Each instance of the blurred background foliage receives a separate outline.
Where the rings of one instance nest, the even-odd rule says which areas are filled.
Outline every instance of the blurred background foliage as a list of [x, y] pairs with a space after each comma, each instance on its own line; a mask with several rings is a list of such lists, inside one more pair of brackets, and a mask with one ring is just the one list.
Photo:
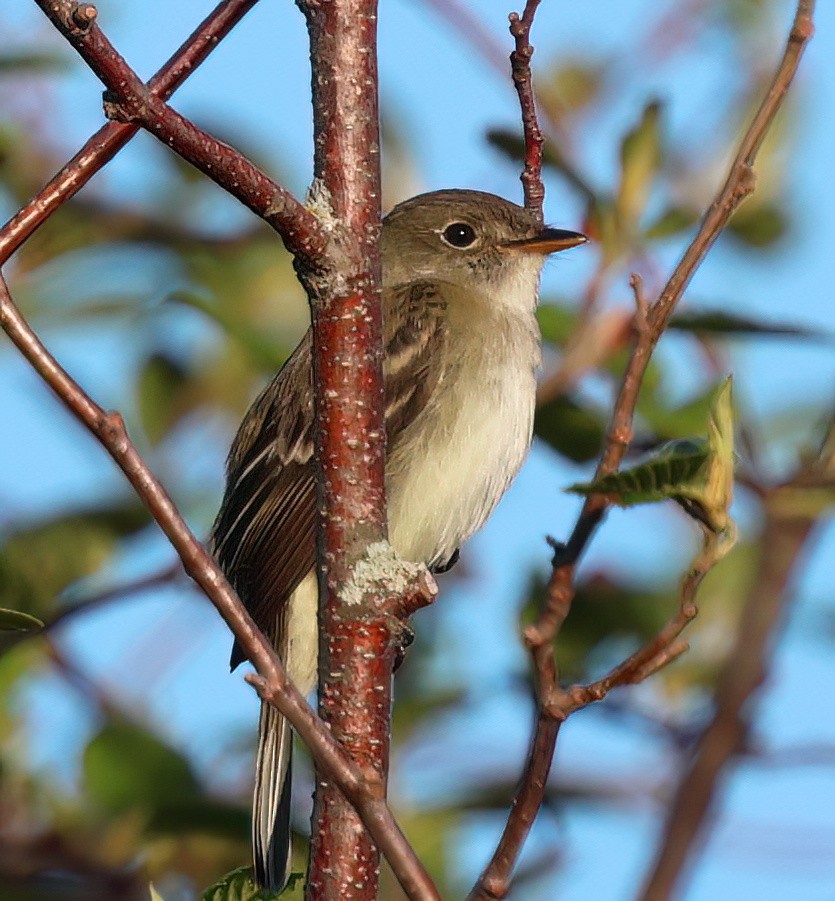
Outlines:
[[[167, 901], [190, 898], [248, 858], [249, 773], [255, 718], [218, 724], [192, 746], [180, 740], [148, 698], [169, 693], [211, 717], [211, 699], [177, 685], [189, 665], [189, 631], [199, 636], [210, 616], [161, 543], [146, 512], [105, 462], [69, 490], [38, 504], [12, 498], [0, 523], [0, 606], [38, 618], [0, 622], [0, 899], [148, 898], [149, 880]], [[15, 297], [36, 329], [103, 404], [122, 410], [132, 435], [199, 534], [209, 530], [221, 489], [220, 461], [245, 407], [297, 342], [308, 318], [289, 259], [268, 227], [243, 215], [219, 226], [211, 212], [217, 191], [186, 166], [147, 141], [141, 164], [154, 173], [143, 196], [126, 199], [102, 177], [63, 208], [18, 252], [7, 269]], [[784, 5], [758, 0], [674, 4], [647, 21], [644, 41], [607, 56], [581, 52], [536, 57], [537, 86], [549, 134], [546, 179], [572, 196], [597, 249], [586, 279], [571, 295], [547, 290], [540, 313], [546, 356], [535, 434], [555, 468], [547, 493], [577, 481], [558, 466], [587, 475], [601, 447], [613, 390], [625, 364], [630, 338], [629, 272], [637, 268], [656, 289], [710, 198], [732, 139], [771, 75], [773, 58], [761, 50], [780, 41]], [[461, 653], [434, 609], [420, 615], [417, 641], [397, 678], [394, 723], [395, 797], [399, 818], [447, 898], [462, 896], [467, 824], [500, 824], [518, 774], [526, 733], [518, 734], [518, 755], [466, 769], [485, 724], [474, 726], [473, 687], [454, 658]], [[790, 417], [760, 418], [753, 430], [743, 398], [738, 409], [744, 538], [704, 586], [690, 653], [645, 686], [620, 693], [589, 714], [654, 737], [681, 761], [712, 710], [710, 698], [757, 565], [763, 485], [793, 478], [824, 435], [832, 394], [810, 392]], [[680, 353], [658, 355], [647, 374], [636, 420], [636, 449], [704, 432], [709, 396], [747, 342], [786, 341], [830, 345], [832, 331], [736, 311], [731, 280], [723, 296], [691, 297], [673, 325]], [[7, 217], [30, 199], [73, 151], [50, 124], [71, 53], [39, 32], [0, 49], [0, 202]], [[557, 647], [564, 680], [595, 678], [656, 631], [674, 608], [677, 576], [666, 564], [637, 578], [626, 569], [599, 563], [580, 570], [577, 599]], [[668, 99], [649, 96], [607, 149], [614, 162], [606, 181], [583, 166], [587, 139], [618, 103], [622, 71], [694, 54], [707, 39], [721, 40], [736, 87], [714, 101], [715, 141], [693, 150], [684, 131], [669, 128]], [[789, 198], [795, 122], [806, 99], [801, 87], [776, 125], [759, 160], [759, 192], [735, 216], [724, 241], [725, 264], [779, 255], [795, 228]], [[554, 778], [540, 825], [518, 875], [514, 898], [542, 898], [565, 863], [560, 822], [572, 805], [622, 806], [627, 798], [656, 799], [664, 790], [651, 773], [628, 785], [609, 773]], [[30, 478], [58, 486], [80, 452], [95, 454], [31, 378], [25, 390], [48, 410], [48, 426]], [[518, 625], [532, 616], [547, 574], [545, 542], [518, 563], [518, 588], [504, 600], [508, 630], [492, 641], [517, 643]], [[422, 168], [393, 108], [385, 109], [386, 196], [397, 199], [411, 192]], [[521, 651], [489, 689], [527, 717], [531, 681]], [[519, 168], [520, 131], [485, 121], [482, 139], [510, 175]], [[461, 565], [442, 580], [444, 595], [485, 590], [479, 556], [465, 553]], [[399, 791], [415, 761], [425, 780], [455, 788]], [[100, 616], [96, 641], [113, 652], [89, 665], [85, 633]], [[301, 767], [297, 826], [304, 832], [311, 775]], [[825, 516], [831, 494], [818, 504], [796, 504], [797, 516]], [[776, 445], [785, 464], [777, 473], [763, 462]], [[180, 614], [152, 604], [153, 597], [178, 598]], [[258, 148], [218, 131], [259, 162]], [[16, 443], [16, 429], [7, 416], [3, 442]], [[383, 898], [401, 897], [384, 873]], [[684, 366], [688, 393], [672, 392]], [[298, 869], [303, 869], [305, 838], [296, 844]], [[224, 669], [221, 639], [211, 665]], [[441, 737], [426, 738], [431, 723], [442, 723]], [[62, 451], [61, 434], [71, 433], [72, 450]], [[478, 846], [476, 870], [490, 846]], [[59, 774], [48, 761], [62, 758]]]

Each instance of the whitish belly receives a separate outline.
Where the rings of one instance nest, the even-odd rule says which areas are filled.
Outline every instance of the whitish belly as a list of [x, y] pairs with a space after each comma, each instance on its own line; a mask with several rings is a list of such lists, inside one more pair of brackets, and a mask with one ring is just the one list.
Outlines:
[[389, 538], [394, 548], [405, 559], [430, 563], [444, 561], [483, 524], [520, 468], [530, 445], [533, 418], [535, 383], [534, 374], [510, 369], [472, 387], [461, 386], [451, 417], [430, 409], [412, 431], [421, 437], [404, 436], [389, 460], [387, 475]]

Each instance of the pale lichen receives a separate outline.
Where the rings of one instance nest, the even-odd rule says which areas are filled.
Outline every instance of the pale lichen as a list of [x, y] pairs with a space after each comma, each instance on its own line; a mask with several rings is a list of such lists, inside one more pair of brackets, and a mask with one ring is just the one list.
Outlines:
[[410, 562], [402, 560], [387, 541], [380, 541], [369, 544], [364, 554], [354, 565], [352, 572], [341, 593], [343, 602], [350, 605], [360, 604], [370, 595], [383, 593], [390, 595], [402, 594], [419, 579], [425, 569], [423, 564]]

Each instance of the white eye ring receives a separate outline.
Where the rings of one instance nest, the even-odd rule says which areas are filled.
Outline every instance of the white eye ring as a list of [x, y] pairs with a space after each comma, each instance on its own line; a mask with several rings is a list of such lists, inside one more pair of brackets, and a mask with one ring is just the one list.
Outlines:
[[472, 246], [477, 241], [477, 235], [475, 230], [470, 224], [460, 221], [454, 221], [446, 226], [440, 235], [442, 241], [448, 245], [456, 249], [465, 249]]

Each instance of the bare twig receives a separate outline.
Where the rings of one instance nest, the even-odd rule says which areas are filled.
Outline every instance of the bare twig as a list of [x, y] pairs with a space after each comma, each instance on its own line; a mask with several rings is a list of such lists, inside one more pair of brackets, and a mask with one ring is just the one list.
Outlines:
[[23, 355], [64, 404], [95, 436], [122, 470], [177, 552], [186, 571], [214, 604], [259, 673], [248, 678], [259, 692], [286, 716], [310, 749], [318, 765], [354, 804], [363, 822], [385, 855], [410, 897], [422, 899], [434, 897], [431, 881], [400, 830], [385, 802], [382, 784], [372, 771], [365, 771], [348, 759], [337, 742], [288, 678], [273, 648], [256, 626], [216, 563], [189, 529], [165, 490], [141, 458], [127, 435], [121, 415], [100, 408], [61, 367], [26, 322], [11, 299], [4, 279], [0, 278], [0, 324]]
[[520, 177], [523, 185], [525, 207], [536, 215], [541, 224], [543, 220], [544, 186], [541, 178], [543, 137], [538, 121], [530, 65], [534, 50], [530, 42], [530, 32], [540, 0], [527, 0], [522, 16], [514, 12], [509, 15], [510, 31], [516, 45], [510, 56], [512, 78], [519, 97], [525, 145], [524, 168]]
[[[82, 188], [140, 129], [135, 124], [110, 122], [101, 128], [43, 189], [39, 194], [7, 223], [0, 234], [0, 266], [9, 258], [53, 212]], [[258, 0], [222, 0], [148, 83], [149, 91], [163, 99], [167, 99], [205, 59], [234, 26], [255, 4]]]
[[[639, 312], [638, 322], [645, 321], [647, 327], [636, 329], [636, 339], [614, 408], [602, 457], [594, 475], [596, 479], [617, 470], [631, 440], [633, 416], [643, 377], [653, 351], [689, 281], [737, 207], [755, 189], [753, 166], [758, 150], [795, 75], [803, 51], [813, 32], [813, 0], [799, 0], [786, 48], [764, 100], [744, 134], [725, 181], [705, 215], [697, 233], [655, 303], [646, 304], [640, 283], [632, 281]], [[546, 716], [549, 701], [560, 698], [556, 665], [543, 665], [544, 658], [553, 654], [552, 645], [569, 611], [574, 594], [573, 583], [575, 565], [610, 505], [609, 500], [601, 495], [588, 496], [567, 544], [556, 545], [547, 599], [537, 622], [526, 630], [526, 640], [533, 656], [541, 708], [531, 748], [546, 747], [545, 737], [556, 739], [556, 732]], [[505, 898], [508, 890], [512, 868], [542, 801], [552, 757], [530, 752], [499, 846], [470, 895], [471, 899]], [[658, 645], [647, 646], [637, 667], [625, 661], [626, 672], [644, 678], [683, 650], [677, 640], [689, 612], [683, 606]]]
[[260, 216], [278, 232], [290, 253], [307, 260], [309, 265], [322, 262], [328, 241], [318, 218], [285, 189], [271, 180], [256, 166], [231, 147], [204, 132], [173, 110], [142, 81], [118, 53], [94, 21], [86, 27], [79, 28], [73, 15], [78, 5], [69, 0], [34, 0], [90, 67], [108, 90], [105, 111], [109, 117], [143, 127]]

